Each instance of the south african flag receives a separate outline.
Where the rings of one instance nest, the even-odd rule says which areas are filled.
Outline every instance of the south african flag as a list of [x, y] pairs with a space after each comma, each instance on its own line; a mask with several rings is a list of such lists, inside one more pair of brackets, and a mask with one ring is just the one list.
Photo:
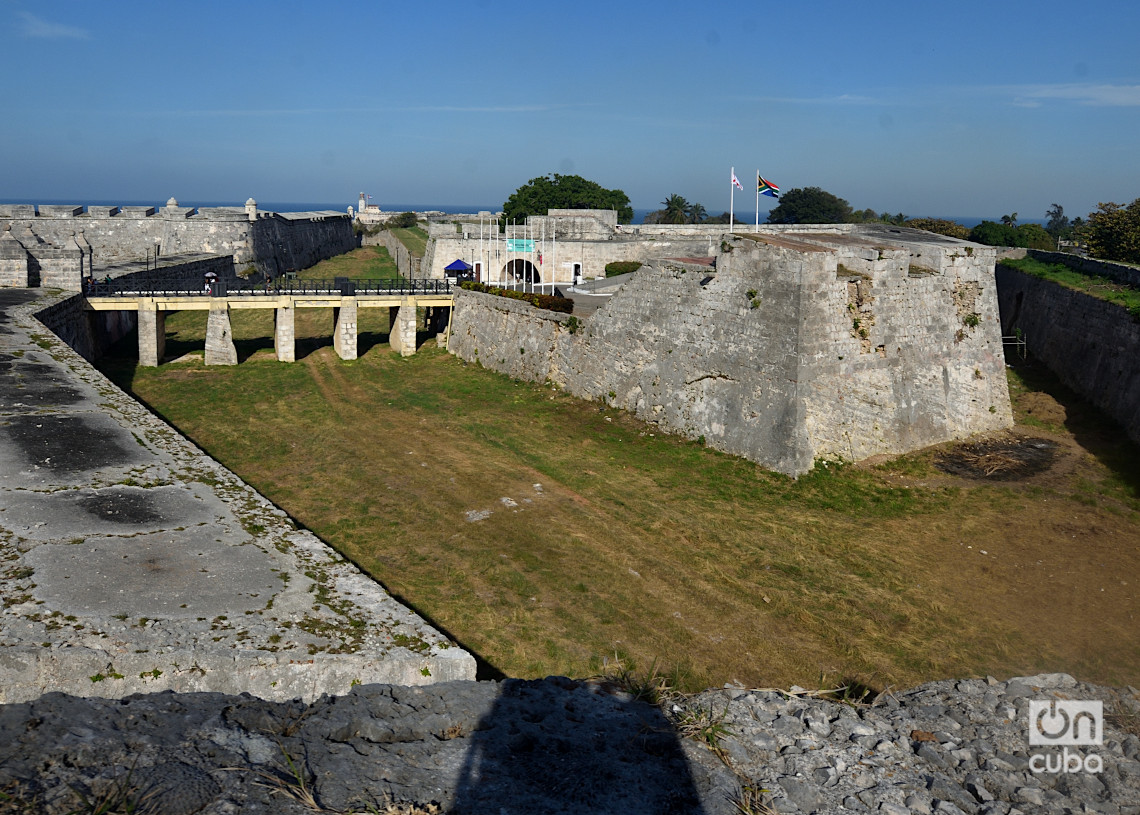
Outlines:
[[757, 189], [758, 193], [779, 199], [779, 187], [773, 183], [765, 179], [757, 173]]

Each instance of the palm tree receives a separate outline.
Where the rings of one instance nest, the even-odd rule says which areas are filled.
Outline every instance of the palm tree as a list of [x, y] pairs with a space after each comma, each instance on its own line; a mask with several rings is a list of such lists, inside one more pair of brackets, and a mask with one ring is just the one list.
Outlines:
[[689, 223], [696, 224], [702, 223], [707, 215], [707, 211], [700, 203], [694, 202], [688, 206], [687, 213], [687, 219]]
[[1014, 212], [1010, 215], [1003, 215], [1001, 219], [1003, 224], [1013, 226], [1015, 226], [1017, 221], [1018, 216], [1018, 212]]
[[689, 204], [685, 198], [677, 194], [671, 194], [666, 200], [662, 202], [664, 209], [661, 222], [669, 224], [680, 224], [685, 223], [687, 213], [689, 208]]

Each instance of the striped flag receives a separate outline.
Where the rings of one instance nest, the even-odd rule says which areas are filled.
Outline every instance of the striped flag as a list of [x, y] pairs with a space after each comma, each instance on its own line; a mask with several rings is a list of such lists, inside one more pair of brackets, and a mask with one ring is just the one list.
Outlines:
[[732, 184], [737, 188], [741, 189], [743, 191], [744, 189], [733, 170], [731, 180]]
[[779, 187], [773, 183], [765, 179], [757, 173], [757, 193], [779, 199]]

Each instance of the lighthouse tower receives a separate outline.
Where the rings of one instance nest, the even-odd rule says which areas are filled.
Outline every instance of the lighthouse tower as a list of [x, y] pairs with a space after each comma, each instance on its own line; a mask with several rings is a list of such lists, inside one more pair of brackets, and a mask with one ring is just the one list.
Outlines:
[[359, 202], [357, 212], [361, 213], [365, 210], [367, 202], [367, 198], [365, 192], [359, 192]]

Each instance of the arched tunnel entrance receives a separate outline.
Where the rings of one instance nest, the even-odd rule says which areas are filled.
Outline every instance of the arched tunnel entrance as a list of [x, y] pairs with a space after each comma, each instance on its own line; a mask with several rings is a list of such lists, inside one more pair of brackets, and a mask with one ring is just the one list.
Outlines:
[[531, 261], [520, 258], [509, 260], [503, 268], [503, 278], [506, 284], [513, 287], [521, 284], [524, 291], [530, 286], [533, 292], [534, 286], [541, 283], [541, 277], [539, 271]]

